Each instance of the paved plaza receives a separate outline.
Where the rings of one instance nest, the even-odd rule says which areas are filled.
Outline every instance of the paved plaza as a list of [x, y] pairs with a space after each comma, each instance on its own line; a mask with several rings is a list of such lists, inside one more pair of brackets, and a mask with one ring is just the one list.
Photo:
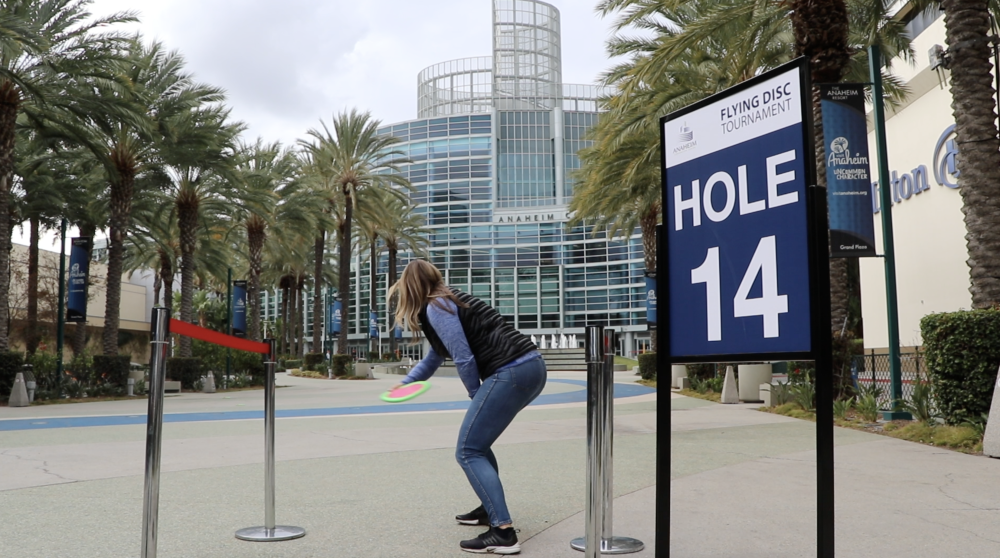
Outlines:
[[[170, 396], [166, 398], [158, 551], [159, 558], [460, 557], [457, 541], [477, 535], [482, 528], [458, 526], [451, 517], [478, 505], [454, 457], [454, 443], [467, 399], [458, 378], [434, 378], [432, 390], [408, 404], [386, 405], [376, 398], [399, 377], [382, 377], [372, 381], [328, 381], [279, 376], [277, 394], [277, 522], [306, 528], [306, 537], [287, 542], [253, 543], [236, 540], [234, 531], [263, 523], [263, 436], [261, 391]], [[145, 400], [0, 409], [0, 558], [134, 558], [140, 556], [145, 419]], [[757, 411], [753, 405], [720, 405], [673, 395], [672, 556], [685, 558], [762, 557], [815, 557], [815, 425]], [[848, 557], [1000, 556], [1000, 462], [854, 431], [837, 429], [837, 555]], [[517, 419], [500, 440], [496, 451], [524, 556], [582, 558], [568, 543], [583, 533], [586, 422], [583, 373], [552, 373], [543, 395]], [[635, 383], [632, 373], [616, 374], [614, 473], [614, 534], [642, 539], [648, 547], [636, 557], [654, 557], [656, 393]]]

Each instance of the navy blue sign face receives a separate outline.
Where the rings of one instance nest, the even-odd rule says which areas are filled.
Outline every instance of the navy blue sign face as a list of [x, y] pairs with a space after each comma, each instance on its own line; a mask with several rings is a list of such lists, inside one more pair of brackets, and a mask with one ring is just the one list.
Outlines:
[[806, 147], [800, 67], [770, 73], [730, 94], [724, 93], [690, 111], [664, 119], [665, 205], [668, 282], [669, 351], [673, 362], [740, 356], [811, 352], [810, 274], [806, 191], [809, 157]]
[[233, 317], [232, 334], [237, 337], [246, 337], [247, 333], [247, 281], [233, 281]]
[[874, 222], [869, 210], [873, 205], [873, 198], [870, 186], [871, 181], [863, 84], [825, 84], [820, 87], [825, 154], [828, 199], [831, 257], [853, 257], [876, 256]]
[[69, 283], [66, 322], [86, 322], [87, 310], [87, 290], [89, 279], [89, 254], [92, 244], [92, 237], [79, 237], [71, 239], [71, 245]]
[[379, 327], [377, 314], [374, 312], [370, 312], [369, 320], [370, 328], [370, 338], [379, 338]]

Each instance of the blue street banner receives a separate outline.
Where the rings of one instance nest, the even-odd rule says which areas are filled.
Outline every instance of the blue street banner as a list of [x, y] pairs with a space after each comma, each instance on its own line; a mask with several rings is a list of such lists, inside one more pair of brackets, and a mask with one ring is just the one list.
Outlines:
[[338, 300], [333, 303], [330, 314], [332, 322], [331, 327], [329, 329], [333, 335], [339, 335], [341, 331], [342, 307], [342, 302]]
[[399, 340], [403, 338], [403, 330], [401, 326], [400, 325], [396, 325], [394, 330], [396, 339]]
[[77, 237], [71, 239], [71, 245], [69, 283], [66, 317], [66, 322], [86, 322], [89, 275], [89, 255], [93, 241], [92, 237]]
[[871, 210], [873, 205], [865, 107], [865, 84], [822, 84], [820, 88], [826, 169], [830, 235], [830, 257], [876, 257], [874, 223]]
[[243, 338], [247, 337], [247, 281], [243, 280], [233, 281], [233, 288], [232, 292], [233, 296], [232, 308], [233, 313], [232, 320], [232, 335]]
[[656, 275], [654, 271], [647, 271], [645, 274], [647, 325], [648, 329], [655, 330], [657, 321], [657, 302], [656, 279]]
[[370, 332], [369, 331], [370, 338], [374, 339], [379, 338], [379, 326], [377, 314], [374, 312], [370, 312], [369, 318]]
[[667, 285], [667, 324], [670, 362], [721, 362], [735, 356], [810, 354], [812, 349], [811, 278], [807, 189], [812, 171], [805, 112], [809, 106], [803, 85], [808, 71], [798, 61], [762, 75], [662, 119], [666, 256], [659, 283]]

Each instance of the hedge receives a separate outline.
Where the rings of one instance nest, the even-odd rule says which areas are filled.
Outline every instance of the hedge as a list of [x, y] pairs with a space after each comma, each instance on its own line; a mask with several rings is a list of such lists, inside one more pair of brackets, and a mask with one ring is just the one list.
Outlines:
[[352, 367], [353, 359], [351, 355], [333, 355], [332, 360], [332, 371], [334, 376], [341, 377], [352, 375], [351, 365]]
[[306, 353], [304, 359], [305, 370], [317, 370], [319, 366], [323, 361], [325, 356], [321, 353]]
[[285, 365], [286, 369], [301, 369], [303, 362], [302, 360], [293, 359], [289, 359], [285, 361]]
[[175, 381], [180, 381], [182, 388], [190, 389], [194, 389], [194, 384], [202, 378], [202, 362], [200, 358], [196, 357], [172, 357], [167, 359], [166, 364], [166, 369], [167, 377]]
[[1000, 310], [989, 309], [927, 315], [921, 321], [921, 332], [924, 344], [926, 363], [933, 387], [937, 408], [949, 424], [959, 424], [969, 421], [982, 421], [982, 415], [989, 412], [1000, 363]]
[[127, 380], [130, 372], [130, 355], [116, 355], [112, 356], [104, 355], [95, 355], [93, 358], [93, 373], [96, 383], [101, 383], [99, 380], [112, 385], [124, 388], [127, 384]]
[[246, 374], [250, 376], [252, 380], [252, 385], [264, 385], [264, 372], [263, 355], [256, 353], [244, 351], [233, 351], [232, 358], [232, 369], [234, 374]]
[[21, 372], [23, 363], [23, 355], [18, 352], [0, 352], [0, 398], [6, 400], [9, 396], [17, 373]]
[[649, 352], [638, 355], [638, 359], [640, 375], [643, 380], [655, 380], [657, 377], [657, 362], [656, 353]]

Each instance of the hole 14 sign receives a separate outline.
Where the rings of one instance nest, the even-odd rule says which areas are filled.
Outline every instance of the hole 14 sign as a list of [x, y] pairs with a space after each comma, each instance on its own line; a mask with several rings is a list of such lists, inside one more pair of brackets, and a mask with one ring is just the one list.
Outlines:
[[812, 184], [814, 163], [807, 139], [805, 65], [793, 62], [661, 119], [664, 174], [665, 261], [667, 284], [667, 309], [669, 353], [672, 362], [717, 361], [810, 353], [812, 348], [809, 204], [806, 185]]

